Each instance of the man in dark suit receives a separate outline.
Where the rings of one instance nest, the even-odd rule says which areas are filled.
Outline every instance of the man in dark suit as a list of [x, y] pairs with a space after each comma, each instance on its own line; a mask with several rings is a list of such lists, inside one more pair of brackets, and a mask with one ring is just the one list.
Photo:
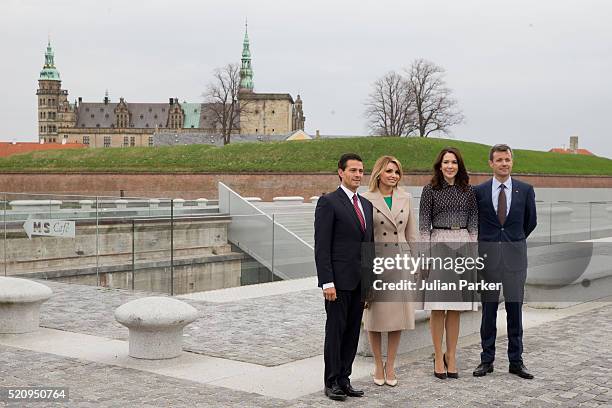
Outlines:
[[373, 241], [373, 208], [370, 202], [356, 193], [363, 176], [363, 162], [357, 154], [348, 153], [341, 156], [338, 165], [338, 173], [341, 183], [337, 190], [319, 198], [315, 213], [315, 259], [319, 285], [323, 291], [327, 316], [325, 330], [324, 356], [325, 368], [324, 373], [325, 393], [331, 400], [345, 400], [347, 396], [360, 397], [365, 393], [352, 387], [349, 378], [357, 349], [364, 304], [361, 293], [361, 256], [363, 243]]
[[[523, 346], [522, 307], [524, 288], [527, 272], [527, 250], [526, 239], [537, 225], [535, 198], [533, 186], [510, 177], [513, 161], [512, 151], [508, 145], [496, 145], [491, 148], [489, 156], [489, 164], [493, 171], [494, 177], [476, 187], [479, 215], [479, 253], [486, 259], [481, 278], [490, 283], [501, 283], [503, 288], [507, 321], [509, 372], [526, 379], [532, 379], [533, 375], [527, 371], [522, 359]], [[472, 374], [478, 378], [492, 372], [495, 355], [496, 321], [500, 290], [482, 291], [482, 319], [480, 332], [482, 349], [481, 363]]]

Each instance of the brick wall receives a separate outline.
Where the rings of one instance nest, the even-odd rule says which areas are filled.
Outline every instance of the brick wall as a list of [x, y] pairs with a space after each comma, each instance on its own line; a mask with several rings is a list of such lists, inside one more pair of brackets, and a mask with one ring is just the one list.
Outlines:
[[[336, 189], [339, 183], [338, 178], [335, 174], [293, 174], [281, 173], [259, 174], [105, 174], [83, 173], [63, 174], [33, 173], [0, 174], [0, 191], [13, 192], [96, 195], [118, 196], [122, 189], [126, 197], [133, 196], [183, 198], [217, 198], [217, 182], [222, 181], [244, 196], [258, 196], [270, 201], [274, 196], [301, 195], [306, 198]], [[518, 175], [517, 177], [537, 187], [612, 188], [612, 176], [550, 176]], [[407, 174], [404, 184], [419, 186], [428, 183], [431, 175], [421, 174]], [[490, 175], [482, 174], [473, 174], [471, 180], [474, 185], [487, 179]], [[362, 185], [368, 185], [365, 179]]]

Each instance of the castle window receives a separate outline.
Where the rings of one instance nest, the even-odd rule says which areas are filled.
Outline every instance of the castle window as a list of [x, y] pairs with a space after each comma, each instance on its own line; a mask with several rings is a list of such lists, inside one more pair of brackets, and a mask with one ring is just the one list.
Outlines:
[[158, 116], [156, 113], [154, 116], [154, 119], [157, 119], [158, 117]]
[[84, 145], [88, 145], [90, 144], [90, 140], [89, 136], [83, 136], [83, 143]]
[[275, 130], [276, 129], [272, 129], [272, 134]]
[[106, 147], [110, 147], [111, 145], [111, 136], [104, 136], [104, 145], [105, 149]]
[[147, 128], [149, 128], [149, 124], [148, 123], [144, 126]]
[[275, 110], [272, 110], [271, 113], [274, 114], [275, 114]]
[[42, 125], [40, 128], [40, 132], [43, 133], [44, 131]]
[[103, 113], [104, 111], [104, 109], [102, 108], [100, 108], [100, 112]]
[[88, 107], [84, 110], [87, 112], [89, 112], [89, 108]]
[[162, 108], [162, 112], [165, 112], [165, 108]]
[[143, 119], [144, 117], [145, 116], [141, 114], [140, 117], [140, 119]]
[[152, 147], [153, 145], [153, 136], [149, 136], [148, 139], [148, 146]]
[[194, 128], [194, 125], [191, 125], [191, 128]]
[[95, 116], [96, 115], [92, 114], [89, 116], [93, 119]]
[[256, 133], [258, 133], [258, 129], [256, 127], [255, 132]]
[[163, 126], [162, 122], [161, 124], [160, 122], [159, 127], [162, 128]]
[[151, 112], [152, 112], [152, 108], [149, 108], [148, 111]]
[[131, 137], [130, 138], [130, 146], [134, 147], [135, 145], [135, 137], [133, 136]]
[[123, 146], [126, 147], [128, 146], [128, 136], [124, 136], [123, 141]]
[[109, 114], [107, 114], [109, 113], [105, 114], [105, 118], [109, 119], [107, 118], [109, 118]]
[[115, 125], [113, 124], [110, 125], [111, 128], [115, 128]]
[[81, 126], [84, 128], [85, 126], [84, 122]]
[[96, 124], [96, 127], [99, 128], [100, 126], [100, 124]]
[[194, 109], [194, 113], [197, 113], [197, 109]]

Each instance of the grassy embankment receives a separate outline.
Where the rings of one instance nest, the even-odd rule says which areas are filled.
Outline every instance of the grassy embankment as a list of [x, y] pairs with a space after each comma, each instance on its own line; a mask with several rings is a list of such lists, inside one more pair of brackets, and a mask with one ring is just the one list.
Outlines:
[[[356, 152], [364, 158], [366, 170], [370, 170], [377, 157], [386, 154], [396, 155], [400, 160], [406, 171], [429, 171], [437, 153], [443, 146], [454, 146], [461, 150], [468, 169], [473, 172], [489, 172], [487, 160], [489, 146], [481, 144], [448, 139], [426, 138], [398, 138], [363, 137], [355, 138], [265, 143], [253, 143], [231, 144], [221, 148], [203, 145], [165, 147], [76, 149], [72, 150], [34, 152], [0, 159], [0, 172], [158, 172], [333, 172], [339, 156], [345, 152]], [[612, 159], [524, 150], [516, 150], [514, 173], [596, 175], [612, 175]]]

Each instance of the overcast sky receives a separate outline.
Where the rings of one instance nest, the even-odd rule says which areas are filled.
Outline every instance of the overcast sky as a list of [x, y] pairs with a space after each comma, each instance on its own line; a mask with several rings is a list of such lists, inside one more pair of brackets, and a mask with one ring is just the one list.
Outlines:
[[401, 70], [417, 58], [426, 58], [447, 69], [446, 79], [465, 115], [466, 123], [453, 128], [453, 138], [486, 143], [509, 143], [514, 147], [541, 150], [568, 145], [569, 135], [580, 135], [580, 145], [599, 155], [612, 157], [612, 134], [607, 121], [612, 113], [612, 0], [483, 0], [357, 1], [319, 0], [297, 1], [236, 0], [230, 1], [191, 1], [59, 0], [47, 1], [3, 0], [0, 16], [0, 78], [3, 82], [0, 103], [0, 140], [37, 140], [35, 91], [49, 33], [55, 52], [55, 62], [71, 101], [81, 95], [85, 101], [101, 101], [107, 88], [113, 101], [123, 96], [129, 102], [166, 102], [170, 96], [191, 102], [202, 102], [201, 96], [214, 68], [240, 59], [245, 20], [248, 16], [256, 91], [301, 93], [309, 133], [362, 135], [367, 133], [363, 105], [373, 81], [390, 70]]

